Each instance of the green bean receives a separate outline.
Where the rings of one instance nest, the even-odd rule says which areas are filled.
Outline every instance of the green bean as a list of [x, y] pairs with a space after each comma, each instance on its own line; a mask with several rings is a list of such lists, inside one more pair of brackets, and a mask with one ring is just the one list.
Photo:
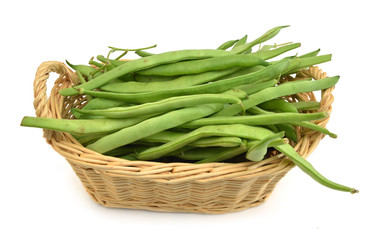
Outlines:
[[173, 97], [162, 100], [161, 101], [146, 103], [139, 105], [132, 106], [126, 107], [118, 107], [106, 109], [89, 110], [79, 109], [73, 109], [73, 111], [82, 114], [87, 114], [92, 115], [103, 116], [109, 118], [123, 118], [134, 117], [151, 114], [167, 112], [175, 109], [194, 106], [209, 103], [233, 103], [240, 104], [241, 100], [234, 96], [223, 94], [199, 94], [195, 95], [192, 95]]
[[194, 74], [217, 70], [222, 70], [231, 68], [236, 67], [248, 67], [257, 65], [268, 66], [268, 63], [258, 56], [251, 54], [246, 54], [244, 55], [238, 55], [222, 56], [204, 59], [198, 60], [187, 61], [179, 62], [163, 65], [139, 71], [136, 73], [143, 75], [151, 75], [168, 76], [185, 75]]
[[127, 160], [135, 161], [138, 160], [136, 157], [135, 153], [131, 153], [123, 156], [120, 156], [120, 158]]
[[106, 64], [111, 63], [113, 67], [117, 67], [126, 63], [127, 61], [118, 60], [112, 59], [106, 59], [103, 55], [99, 55], [98, 54], [97, 59], [100, 61]]
[[100, 68], [103, 67], [104, 64], [99, 63], [93, 60], [93, 58], [89, 60], [89, 64], [92, 65], [93, 65]]
[[298, 111], [296, 107], [283, 99], [273, 99], [260, 104], [257, 106], [265, 110], [271, 111], [282, 112], [289, 112], [298, 113]]
[[307, 110], [318, 110], [320, 106], [320, 102], [316, 101], [303, 101], [299, 102], [293, 102], [289, 104], [292, 104], [298, 111]]
[[274, 87], [278, 81], [274, 79], [265, 82], [259, 83], [261, 82], [248, 84], [242, 85], [241, 85], [235, 88], [243, 91], [247, 94], [250, 95], [254, 93], [258, 92], [266, 88], [270, 87]]
[[66, 60], [67, 65], [68, 65], [73, 69], [76, 71], [80, 72], [82, 75], [87, 77], [88, 79], [91, 78], [92, 74], [92, 73], [96, 71], [96, 69], [90, 66], [86, 65], [74, 65], [69, 62]]
[[317, 56], [320, 51], [320, 49], [317, 49], [317, 50], [304, 54], [298, 57], [302, 58], [311, 57]]
[[280, 30], [290, 26], [280, 26], [271, 29], [261, 36], [253, 41], [237, 47], [231, 50], [230, 51], [234, 53], [239, 54], [244, 52], [250, 49], [256, 45], [266, 41], [269, 40], [277, 35], [280, 31]]
[[136, 144], [129, 144], [131, 145], [126, 145], [112, 150], [105, 153], [104, 154], [104, 155], [115, 156], [120, 156], [125, 155], [131, 153], [140, 152], [145, 150], [149, 148], [149, 146]]
[[279, 151], [283, 153], [289, 158], [291, 159], [293, 163], [319, 183], [327, 187], [337, 190], [353, 193], [357, 193], [358, 191], [356, 189], [341, 185], [336, 183], [329, 180], [323, 176], [307, 161], [298, 154], [291, 145], [287, 144], [282, 144], [284, 145], [279, 145], [274, 147]]
[[329, 136], [329, 137], [333, 138], [337, 138], [337, 134], [331, 132], [327, 129], [316, 124], [309, 122], [296, 122], [298, 123], [293, 123], [291, 124], [295, 125], [311, 129], [322, 133]]
[[78, 95], [78, 89], [82, 88], [88, 90], [95, 89], [107, 83], [112, 80], [132, 72], [134, 72], [164, 64], [180, 61], [194, 59], [200, 59], [218, 56], [230, 55], [231, 53], [227, 51], [219, 50], [214, 50], [209, 49], [205, 50], [185, 50], [168, 52], [150, 56], [130, 61], [128, 61], [124, 64], [117, 67], [107, 72], [84, 84], [78, 85], [73, 88], [69, 88], [60, 90], [60, 94], [64, 96]]
[[124, 128], [114, 133], [101, 138], [94, 143], [86, 146], [90, 149], [102, 153], [109, 151], [116, 148], [133, 142], [156, 133], [178, 126], [187, 122], [207, 116], [212, 114], [218, 111], [223, 108], [223, 104], [209, 104], [205, 105], [201, 105], [172, 111], [162, 115], [145, 120], [141, 122], [136, 125], [130, 127]]
[[[245, 141], [241, 146], [227, 149], [225, 150], [220, 149], [218, 152], [210, 156], [201, 159], [200, 161], [196, 162], [197, 163], [205, 163], [218, 162], [228, 160], [233, 158], [241, 154], [245, 153], [249, 149], [254, 146], [261, 143], [264, 140], [260, 140], [256, 141]], [[280, 139], [279, 141], [277, 140], [273, 141], [268, 144], [268, 147], [270, 147], [285, 143], [287, 142], [286, 139]], [[266, 150], [262, 150], [262, 152], [266, 152]]]
[[[155, 76], [157, 75], [149, 76], [141, 75], [137, 74], [133, 74], [134, 76], [134, 81], [146, 83], [154, 82], [158, 82], [171, 81], [179, 77], [177, 76]], [[108, 85], [109, 84], [102, 86], [103, 87]], [[136, 90], [139, 92], [142, 90]], [[139, 88], [143, 87], [145, 86], [142, 86]]]
[[21, 126], [34, 127], [42, 128], [52, 130], [65, 132], [75, 134], [91, 134], [106, 133], [118, 130], [122, 128], [134, 125], [139, 123], [150, 117], [148, 116], [143, 116], [141, 117], [126, 119], [81, 119], [77, 120], [63, 119], [43, 118], [39, 117], [25, 117], [22, 119]]
[[[212, 71], [191, 75], [186, 75], [167, 81], [161, 81], [141, 82], [134, 82], [116, 83], [112, 83], [105, 85], [100, 88], [101, 90], [113, 92], [118, 90], [123, 93], [128, 93], [149, 92], [167, 90], [174, 89], [206, 83], [217, 79], [221, 77], [225, 76], [238, 70], [238, 68], [230, 68], [226, 69], [217, 71]], [[138, 76], [146, 76], [144, 75], [135, 75]]]
[[146, 51], [138, 50], [140, 51], [135, 51], [136, 54], [141, 57], [146, 57], [151, 56], [156, 54], [150, 53]]
[[[89, 110], [104, 109], [121, 106], [128, 105], [128, 103], [120, 101], [113, 100], [101, 98], [94, 98], [87, 102], [87, 104], [81, 109], [85, 110]], [[74, 117], [78, 119], [82, 117], [82, 115], [72, 109], [72, 113], [74, 116]]]
[[[210, 137], [201, 139], [198, 140], [190, 143], [189, 146], [200, 147], [212, 147], [216, 146], [223, 147], [232, 147], [239, 146], [242, 142], [241, 138], [235, 137]], [[147, 137], [143, 138], [142, 141], [150, 142], [165, 143], [172, 141], [177, 138], [180, 137], [186, 133], [167, 131], [163, 131], [158, 133], [157, 133]]]
[[192, 142], [205, 137], [216, 136], [226, 136], [239, 137], [243, 138], [260, 140], [264, 138], [268, 135], [273, 134], [268, 130], [263, 128], [255, 127], [239, 124], [230, 124], [226, 125], [204, 126], [193, 131], [160, 146], [156, 147], [150, 148], [138, 154], [137, 158], [143, 160], [150, 160], [158, 158], [178, 149]]
[[95, 142], [98, 139], [106, 135], [106, 133], [101, 133], [97, 134], [89, 134], [77, 136], [73, 134], [73, 135], [77, 140], [80, 144], [85, 145]]
[[213, 115], [216, 116], [232, 116], [252, 107], [275, 98], [284, 96], [291, 95], [303, 92], [310, 92], [329, 88], [335, 85], [339, 81], [339, 76], [335, 76], [314, 81], [294, 81], [281, 84], [279, 86], [266, 88], [261, 91], [254, 94], [250, 95], [248, 99], [242, 101], [243, 108], [239, 105], [234, 104], [229, 106], [225, 108], [221, 111]]
[[244, 35], [243, 37], [236, 42], [232, 49], [234, 49], [239, 46], [246, 44], [248, 35]]
[[221, 151], [212, 156], [202, 159], [201, 160], [196, 162], [198, 164], [205, 163], [218, 162], [228, 160], [233, 158], [247, 151], [247, 149], [246, 144], [247, 146], [246, 140], [245, 143], [237, 147], [230, 148]]
[[197, 161], [215, 156], [216, 155], [225, 150], [224, 148], [220, 147], [209, 147], [207, 148], [196, 148], [180, 149], [176, 151], [169, 154], [169, 155], [174, 156], [181, 159], [193, 161]]
[[76, 72], [75, 72], [81, 84], [86, 83], [86, 81], [84, 77], [82, 75], [77, 69]]
[[255, 125], [253, 126], [274, 124], [283, 123], [288, 123], [309, 121], [326, 118], [330, 115], [326, 112], [319, 112], [317, 113], [269, 113], [260, 115], [244, 116], [236, 116], [214, 117], [199, 119], [182, 125], [181, 127], [188, 128], [195, 128], [204, 126], [209, 125], [236, 124]]
[[246, 154], [246, 158], [250, 160], [251, 161], [260, 161], [263, 159], [267, 152], [267, 150], [272, 143], [280, 141], [280, 144], [284, 144], [283, 143], [284, 132], [278, 132], [280, 133], [273, 134], [268, 136], [254, 144], [250, 147], [249, 148]]
[[226, 42], [225, 42], [218, 47], [217, 50], [226, 50], [231, 47], [237, 42], [239, 41], [238, 39], [236, 40], [230, 40]]
[[290, 74], [298, 72], [301, 69], [306, 68], [313, 65], [319, 64], [330, 61], [332, 56], [331, 54], [327, 54], [325, 55], [315, 56], [309, 57], [297, 58], [300, 59], [300, 64], [293, 68], [289, 68], [284, 74]]
[[267, 60], [273, 58], [291, 50], [295, 49], [301, 46], [301, 44], [299, 43], [293, 43], [295, 44], [291, 44], [279, 47], [272, 50], [262, 51], [258, 51], [255, 53], [253, 53], [265, 60]]
[[283, 131], [285, 133], [285, 137], [295, 142], [297, 142], [298, 138], [297, 133], [293, 125], [292, 124], [284, 123], [280, 123], [275, 125], [275, 127], [278, 129], [274, 132], [279, 132]]

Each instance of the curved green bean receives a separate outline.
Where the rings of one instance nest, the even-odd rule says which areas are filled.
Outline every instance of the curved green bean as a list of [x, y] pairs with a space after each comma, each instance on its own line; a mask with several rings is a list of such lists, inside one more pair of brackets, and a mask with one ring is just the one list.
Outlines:
[[282, 145], [275, 146], [276, 149], [281, 152], [285, 154], [293, 163], [319, 183], [327, 187], [337, 190], [353, 193], [357, 193], [359, 191], [358, 190], [339, 184], [336, 183], [329, 180], [323, 176], [306, 160], [299, 155], [290, 144], [284, 144]]
[[81, 109], [71, 109], [75, 112], [80, 114], [84, 114], [102, 116], [109, 118], [122, 118], [135, 117], [139, 116], [166, 112], [180, 108], [194, 106], [203, 104], [214, 103], [231, 103], [240, 104], [241, 100], [234, 96], [223, 94], [198, 94], [196, 95], [192, 95], [173, 97], [162, 100], [161, 101], [146, 103], [138, 105], [125, 107], [117, 107], [106, 109], [87, 110]]
[[239, 41], [238, 39], [236, 40], [230, 40], [225, 42], [218, 47], [217, 50], [226, 50], [231, 47], [237, 42]]
[[[235, 137], [206, 137], [208, 138], [203, 138], [188, 144], [189, 146], [200, 147], [216, 147], [214, 146], [223, 147], [232, 147], [239, 146], [242, 142], [241, 138]], [[157, 133], [147, 137], [146, 137], [140, 140], [150, 142], [162, 143], [166, 143], [172, 141], [177, 138], [180, 137], [186, 133], [178, 132], [167, 131], [163, 131], [158, 133]]]
[[145, 120], [135, 125], [130, 127], [124, 128], [116, 132], [101, 138], [92, 144], [86, 146], [88, 148], [97, 152], [103, 153], [124, 145], [131, 143], [140, 139], [165, 130], [178, 126], [187, 122], [207, 116], [212, 114], [218, 111], [223, 108], [223, 104], [206, 104], [172, 111], [162, 115]]
[[287, 113], [269, 113], [260, 115], [242, 116], [224, 116], [204, 118], [200, 119], [181, 125], [181, 127], [188, 128], [195, 128], [204, 126], [209, 125], [236, 124], [241, 124], [257, 126], [260, 125], [266, 125], [282, 123], [291, 123], [323, 119], [329, 116], [328, 112], [308, 113]]
[[320, 106], [320, 102], [316, 101], [302, 101], [300, 102], [294, 102], [290, 103], [299, 111], [308, 110], [318, 110]]

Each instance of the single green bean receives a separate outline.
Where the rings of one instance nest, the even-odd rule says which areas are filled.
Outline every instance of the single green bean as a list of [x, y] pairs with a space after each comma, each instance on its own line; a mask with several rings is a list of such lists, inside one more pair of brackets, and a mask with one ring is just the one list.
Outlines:
[[224, 104], [208, 104], [206, 105], [201, 105], [172, 111], [162, 115], [145, 120], [131, 127], [124, 128], [112, 134], [103, 137], [94, 143], [86, 146], [88, 148], [98, 152], [103, 153], [124, 145], [134, 142], [143, 138], [162, 131], [173, 128], [180, 125], [190, 121], [204, 117], [212, 114], [222, 109]]
[[92, 65], [93, 65], [100, 68], [103, 67], [104, 64], [99, 63], [93, 60], [93, 58], [89, 60], [89, 64]]
[[67, 65], [68, 65], [73, 69], [76, 71], [80, 72], [82, 75], [87, 77], [88, 79], [91, 78], [92, 74], [92, 73], [96, 71], [96, 69], [90, 66], [86, 65], [76, 65], [72, 64], [66, 60]]
[[43, 118], [37, 117], [25, 117], [22, 119], [21, 126], [42, 128], [52, 130], [66, 132], [74, 134], [91, 134], [106, 133], [115, 131], [125, 127], [132, 126], [141, 122], [150, 117], [148, 116], [143, 116], [141, 117], [125, 119], [81, 119], [77, 120], [63, 119]]
[[287, 113], [269, 113], [260, 115], [244, 116], [234, 116], [216, 117], [212, 117], [195, 120], [191, 122], [181, 125], [181, 127], [188, 128], [195, 128], [204, 126], [209, 125], [236, 124], [241, 124], [257, 126], [260, 125], [266, 125], [282, 123], [288, 123], [309, 121], [326, 118], [330, 115], [326, 112], [310, 113]]
[[246, 154], [246, 158], [251, 161], [261, 161], [265, 156], [270, 145], [274, 142], [280, 142], [280, 144], [284, 144], [283, 143], [284, 132], [278, 132], [280, 133], [275, 133], [266, 137], [260, 141], [254, 144], [250, 147], [249, 148]]
[[222, 56], [204, 59], [188, 61], [179, 62], [163, 65], [158, 66], [139, 71], [136, 73], [143, 75], [149, 75], [170, 76], [183, 75], [196, 74], [210, 71], [221, 70], [227, 69], [235, 67], [248, 67], [258, 65], [266, 66], [270, 65], [258, 56], [251, 54], [246, 54], [244, 55], [236, 55]]
[[243, 85], [242, 85], [235, 88], [243, 91], [247, 94], [250, 95], [254, 93], [258, 92], [266, 88], [270, 87], [274, 87], [277, 83], [278, 81], [275, 79], [260, 83], [254, 83]]
[[140, 50], [139, 51], [135, 51], [136, 54], [141, 57], [146, 57], [151, 56], [156, 54], [154, 54], [146, 51]]
[[317, 56], [320, 51], [320, 49], [318, 49], [316, 50], [305, 54], [298, 56], [301, 58], [312, 57]]
[[255, 53], [253, 53], [265, 60], [267, 60], [273, 58], [291, 50], [295, 49], [301, 46], [301, 44], [299, 43], [295, 43], [291, 44], [279, 47], [271, 50], [263, 51], [258, 51]]
[[170, 155], [174, 156], [181, 159], [193, 161], [197, 161], [215, 156], [216, 155], [225, 150], [225, 148], [219, 147], [210, 147], [206, 148], [190, 148], [186, 149], [184, 148], [177, 151], [171, 153]]
[[298, 111], [296, 107], [283, 99], [273, 99], [260, 104], [257, 106], [263, 109], [268, 111], [283, 112], [289, 112], [298, 113]]
[[[200, 147], [212, 147], [216, 146], [223, 147], [232, 147], [239, 146], [242, 142], [241, 138], [235, 137], [210, 137], [201, 139], [198, 140], [190, 143], [189, 146]], [[178, 132], [167, 131], [163, 131], [158, 133], [157, 133], [142, 139], [140, 140], [147, 142], [166, 143], [172, 141], [177, 138], [180, 137], [186, 133]]]
[[246, 44], [248, 35], [244, 35], [243, 37], [238, 40], [237, 41], [233, 47], [232, 49], [234, 49], [239, 46]]
[[231, 47], [237, 42], [239, 41], [238, 39], [236, 40], [230, 40], [226, 42], [225, 42], [218, 47], [217, 50], [226, 50]]
[[290, 26], [278, 26], [280, 27], [275, 27], [271, 29], [261, 36], [253, 41], [237, 47], [231, 50], [231, 52], [238, 54], [242, 53], [250, 49], [256, 45], [266, 41], [269, 40], [277, 35], [280, 31], [280, 30]]
[[173, 97], [162, 100], [161, 101], [146, 103], [138, 105], [126, 107], [117, 107], [106, 109], [89, 110], [79, 109], [74, 108], [73, 111], [82, 114], [102, 116], [109, 118], [123, 118], [134, 117], [151, 114], [167, 112], [173, 110], [185, 107], [189, 107], [209, 103], [231, 103], [240, 104], [241, 100], [234, 96], [223, 94], [198, 94], [196, 95], [192, 95]]
[[298, 136], [295, 128], [292, 124], [284, 123], [280, 123], [275, 125], [275, 127], [278, 129], [274, 132], [278, 132], [283, 131], [285, 133], [285, 137], [295, 142], [299, 141], [298, 140]]
[[322, 133], [329, 136], [329, 137], [333, 138], [337, 138], [337, 134], [331, 132], [327, 129], [314, 123], [310, 122], [296, 122], [298, 123], [293, 123], [291, 124], [295, 125], [311, 129]]
[[279, 145], [274, 147], [279, 151], [283, 153], [289, 158], [291, 159], [293, 163], [319, 183], [325, 186], [336, 190], [348, 192], [353, 193], [357, 193], [358, 191], [359, 190], [342, 185], [336, 183], [329, 180], [323, 176], [306, 160], [299, 155], [290, 144]]
[[332, 54], [327, 54], [325, 55], [316, 56], [308, 57], [298, 58], [300, 61], [300, 63], [296, 66], [292, 68], [289, 68], [283, 75], [295, 73], [299, 71], [301, 69], [309, 67], [314, 65], [319, 64], [330, 61], [331, 61]]
[[60, 95], [65, 96], [78, 95], [78, 89], [82, 88], [88, 90], [96, 89], [97, 88], [108, 83], [110, 81], [117, 78], [130, 73], [153, 67], [164, 64], [186, 60], [196, 59], [200, 59], [218, 56], [230, 55], [231, 53], [227, 51], [206, 49], [207, 50], [186, 50], [167, 52], [126, 62], [126, 63], [119, 66], [109, 71], [84, 84], [79, 85], [73, 88], [69, 88], [60, 90]]
[[299, 111], [306, 110], [318, 110], [320, 106], [320, 102], [316, 101], [302, 101], [300, 102], [294, 102], [290, 103]]

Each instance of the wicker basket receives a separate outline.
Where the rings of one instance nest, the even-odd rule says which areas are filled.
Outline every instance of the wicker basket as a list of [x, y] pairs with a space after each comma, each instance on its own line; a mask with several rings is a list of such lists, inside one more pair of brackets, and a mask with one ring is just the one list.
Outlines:
[[[222, 163], [193, 164], [187, 163], [167, 163], [144, 161], [129, 161], [100, 154], [84, 147], [69, 134], [50, 130], [44, 130], [44, 136], [47, 142], [61, 155], [66, 158], [81, 181], [87, 192], [95, 202], [107, 207], [139, 209], [144, 209], [156, 211], [179, 212], [224, 213], [238, 211], [259, 205], [267, 199], [280, 179], [294, 166], [283, 154], [278, 153], [260, 162]], [[55, 61], [41, 63], [38, 69], [34, 83], [34, 105], [37, 117], [60, 118], [73, 118], [70, 108], [83, 106], [87, 103], [85, 96], [64, 97], [59, 94], [59, 90], [69, 87], [73, 84], [78, 84], [78, 80], [75, 74], [64, 63]], [[325, 135], [308, 129], [296, 128], [300, 139], [294, 146], [298, 153], [306, 159]], [[310, 69], [301, 71], [294, 77], [286, 76], [282, 81], [311, 77], [315, 79], [325, 78], [326, 74], [317, 67], [311, 67]], [[333, 101], [332, 88], [322, 91], [321, 98], [321, 103], [319, 111], [331, 111], [331, 105]], [[60, 74], [54, 85], [49, 98], [46, 95], [46, 82], [51, 71]], [[312, 92], [294, 95], [289, 97], [289, 101], [303, 101], [316, 100]], [[328, 118], [314, 122], [321, 126], [325, 126], [328, 121]]]

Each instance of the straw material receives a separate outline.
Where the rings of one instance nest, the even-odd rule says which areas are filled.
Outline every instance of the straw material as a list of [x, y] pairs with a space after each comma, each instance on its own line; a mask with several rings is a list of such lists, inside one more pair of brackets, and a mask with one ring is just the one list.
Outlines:
[[[69, 134], [50, 130], [43, 130], [46, 141], [61, 155], [67, 160], [81, 181], [87, 192], [95, 202], [107, 207], [139, 209], [144, 209], [156, 211], [180, 212], [221, 213], [238, 211], [259, 205], [267, 199], [278, 182], [294, 165], [281, 153], [273, 152], [271, 157], [259, 162], [246, 161], [239, 163], [216, 163], [196, 164], [175, 162], [171, 163], [166, 163], [146, 161], [129, 161], [100, 154], [84, 147]], [[34, 105], [37, 117], [60, 118], [73, 118], [70, 109], [74, 107], [81, 108], [87, 103], [85, 96], [62, 97], [58, 91], [79, 83], [76, 75], [64, 63], [55, 61], [41, 63], [37, 71], [34, 83]], [[308, 129], [297, 127], [299, 139], [298, 144], [291, 143], [300, 155], [306, 158], [311, 154], [325, 135]], [[294, 77], [286, 76], [280, 81], [289, 81], [311, 77], [317, 80], [327, 76], [317, 67], [312, 67], [307, 70], [302, 70]], [[322, 91], [319, 111], [331, 112], [331, 105], [333, 101], [332, 88]], [[49, 98], [46, 95], [46, 82], [51, 72], [55, 72], [60, 75], [54, 85]], [[303, 93], [287, 97], [289, 101], [311, 101], [316, 99], [313, 93]], [[318, 125], [325, 126], [330, 118], [314, 121]]]

